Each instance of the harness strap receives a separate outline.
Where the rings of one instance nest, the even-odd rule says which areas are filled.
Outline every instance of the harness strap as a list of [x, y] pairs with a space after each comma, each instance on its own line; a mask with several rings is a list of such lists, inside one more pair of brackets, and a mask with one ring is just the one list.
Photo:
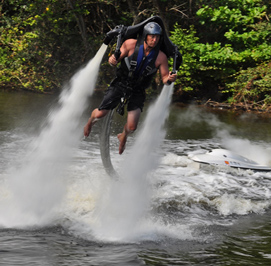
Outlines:
[[133, 78], [133, 73], [134, 73], [137, 67], [137, 59], [140, 47], [141, 44], [145, 42], [144, 41], [142, 37], [142, 35], [139, 37], [138, 37], [136, 45], [134, 52], [130, 61], [130, 68], [128, 76], [131, 78], [132, 76]]
[[130, 63], [128, 58], [124, 58], [127, 66], [129, 70], [128, 77], [130, 78], [134, 78], [138, 80], [138, 78], [143, 78], [146, 76], [156, 72], [157, 70], [155, 67], [155, 62], [159, 52], [159, 46], [152, 50], [150, 54], [147, 56], [144, 55], [144, 49], [143, 45], [140, 46], [135, 48], [135, 50], [132, 56], [131, 55]]
[[159, 47], [156, 47], [153, 51], [152, 49], [153, 54], [151, 60], [150, 60], [145, 68], [146, 69], [143, 69], [142, 75], [143, 77], [151, 74], [155, 72], [156, 72], [155, 63], [156, 60], [159, 53]]

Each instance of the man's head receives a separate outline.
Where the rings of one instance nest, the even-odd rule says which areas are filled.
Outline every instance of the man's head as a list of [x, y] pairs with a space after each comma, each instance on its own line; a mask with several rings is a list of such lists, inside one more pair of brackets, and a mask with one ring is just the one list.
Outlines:
[[156, 46], [159, 41], [162, 34], [162, 29], [158, 23], [154, 22], [148, 22], [144, 27], [143, 34], [145, 42], [150, 46]]
[[144, 27], [144, 29], [143, 34], [145, 38], [147, 34], [155, 35], [162, 35], [162, 29], [158, 23], [154, 22], [151, 22], [147, 23]]

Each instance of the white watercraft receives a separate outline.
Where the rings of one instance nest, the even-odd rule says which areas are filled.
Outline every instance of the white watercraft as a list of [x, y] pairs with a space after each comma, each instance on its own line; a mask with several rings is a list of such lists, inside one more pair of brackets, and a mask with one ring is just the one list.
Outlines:
[[237, 168], [245, 169], [249, 169], [259, 171], [271, 171], [271, 166], [262, 165], [252, 160], [225, 149], [213, 149], [213, 150], [205, 153], [191, 154], [187, 157], [195, 162], [212, 165], [227, 166]]

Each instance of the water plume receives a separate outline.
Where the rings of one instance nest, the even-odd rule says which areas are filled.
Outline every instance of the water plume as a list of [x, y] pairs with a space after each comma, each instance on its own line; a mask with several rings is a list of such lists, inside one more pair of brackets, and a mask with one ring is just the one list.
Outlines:
[[99, 207], [99, 223], [94, 230], [96, 237], [109, 240], [117, 240], [126, 241], [137, 236], [139, 233], [141, 223], [149, 206], [149, 194], [147, 177], [149, 173], [156, 169], [159, 163], [159, 147], [165, 136], [165, 131], [163, 127], [165, 121], [168, 116], [170, 102], [173, 89], [173, 84], [169, 86], [165, 85], [160, 95], [154, 104], [149, 109], [141, 130], [137, 133], [136, 140], [124, 161], [123, 166], [120, 170], [122, 178], [119, 182], [112, 182], [107, 195], [105, 195], [105, 199]]
[[93, 59], [82, 69], [75, 74], [70, 82], [70, 89], [64, 89], [59, 98], [59, 107], [49, 114], [47, 124], [38, 137], [34, 139], [27, 151], [25, 157], [22, 161], [20, 167], [14, 170], [8, 181], [11, 197], [10, 206], [7, 207], [0, 217], [4, 217], [0, 223], [9, 226], [18, 226], [23, 227], [29, 225], [40, 225], [54, 219], [55, 211], [59, 205], [65, 192], [65, 170], [68, 166], [73, 155], [73, 151], [78, 144], [82, 134], [82, 129], [80, 126], [80, 119], [87, 106], [89, 96], [93, 93], [98, 74], [101, 61], [106, 50], [107, 46], [103, 44]]

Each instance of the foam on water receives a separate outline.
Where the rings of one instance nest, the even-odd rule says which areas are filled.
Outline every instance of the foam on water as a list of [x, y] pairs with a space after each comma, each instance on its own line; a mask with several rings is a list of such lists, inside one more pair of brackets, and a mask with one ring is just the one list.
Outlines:
[[[149, 108], [145, 121], [134, 136], [135, 142], [118, 161], [121, 180], [115, 181], [106, 175], [101, 162], [98, 139], [92, 135], [89, 141], [81, 142], [78, 150], [78, 142], [82, 135], [82, 128], [77, 125], [87, 104], [88, 96], [92, 94], [98, 71], [98, 66], [106, 48], [102, 46], [97, 56], [83, 69], [75, 75], [71, 82], [71, 88], [64, 90], [59, 100], [59, 108], [50, 113], [46, 126], [38, 137], [31, 141], [25, 137], [13, 136], [9, 144], [3, 145], [4, 160], [15, 167], [12, 172], [5, 170], [0, 179], [0, 226], [21, 228], [36, 225], [40, 226], [58, 223], [74, 235], [90, 240], [130, 242], [148, 240], [154, 241], [168, 238], [204, 240], [212, 234], [206, 228], [211, 225], [232, 225], [233, 216], [254, 213], [262, 213], [271, 206], [271, 174], [227, 168], [211, 167], [207, 169], [194, 168], [190, 166], [191, 160], [186, 156], [188, 152], [223, 146], [256, 161], [267, 162], [271, 157], [266, 145], [239, 138], [233, 133], [235, 129], [220, 121], [215, 115], [202, 112], [192, 107], [178, 116], [176, 123], [192, 127], [197, 123], [207, 123], [213, 131], [213, 139], [164, 141], [165, 133], [163, 126], [168, 114], [173, 85], [165, 87], [155, 103]], [[16, 153], [23, 158], [18, 164], [10, 162]], [[23, 146], [31, 143], [26, 150]], [[15, 143], [16, 139], [22, 144]]]
[[[163, 90], [156, 102], [149, 111], [143, 127], [138, 135], [137, 140], [120, 170], [122, 178], [119, 182], [115, 182], [109, 178], [105, 179], [104, 173], [93, 164], [87, 169], [83, 167], [86, 174], [82, 175], [82, 169], [76, 173], [76, 182], [71, 175], [69, 165], [74, 159], [74, 154], [80, 138], [82, 129], [78, 126], [80, 118], [87, 104], [88, 97], [93, 92], [101, 60], [106, 49], [104, 44], [100, 50], [90, 62], [72, 78], [70, 89], [65, 89], [59, 99], [59, 108], [51, 112], [44, 128], [39, 136], [32, 141], [24, 155], [24, 159], [18, 167], [12, 171], [7, 179], [7, 191], [4, 202], [0, 208], [1, 217], [0, 224], [5, 227], [17, 227], [22, 228], [35, 225], [42, 226], [59, 220], [77, 235], [85, 236], [91, 232], [97, 239], [116, 240], [124, 240], [132, 239], [145, 231], [146, 227], [142, 228], [142, 221], [149, 207], [149, 196], [147, 176], [158, 167], [160, 157], [158, 151], [165, 134], [163, 126], [168, 114], [173, 88], [173, 84], [169, 86], [164, 86]], [[67, 191], [64, 203], [63, 198]], [[91, 171], [91, 176], [86, 175]], [[156, 225], [161, 228], [160, 223]], [[91, 182], [86, 181], [91, 178]]]

